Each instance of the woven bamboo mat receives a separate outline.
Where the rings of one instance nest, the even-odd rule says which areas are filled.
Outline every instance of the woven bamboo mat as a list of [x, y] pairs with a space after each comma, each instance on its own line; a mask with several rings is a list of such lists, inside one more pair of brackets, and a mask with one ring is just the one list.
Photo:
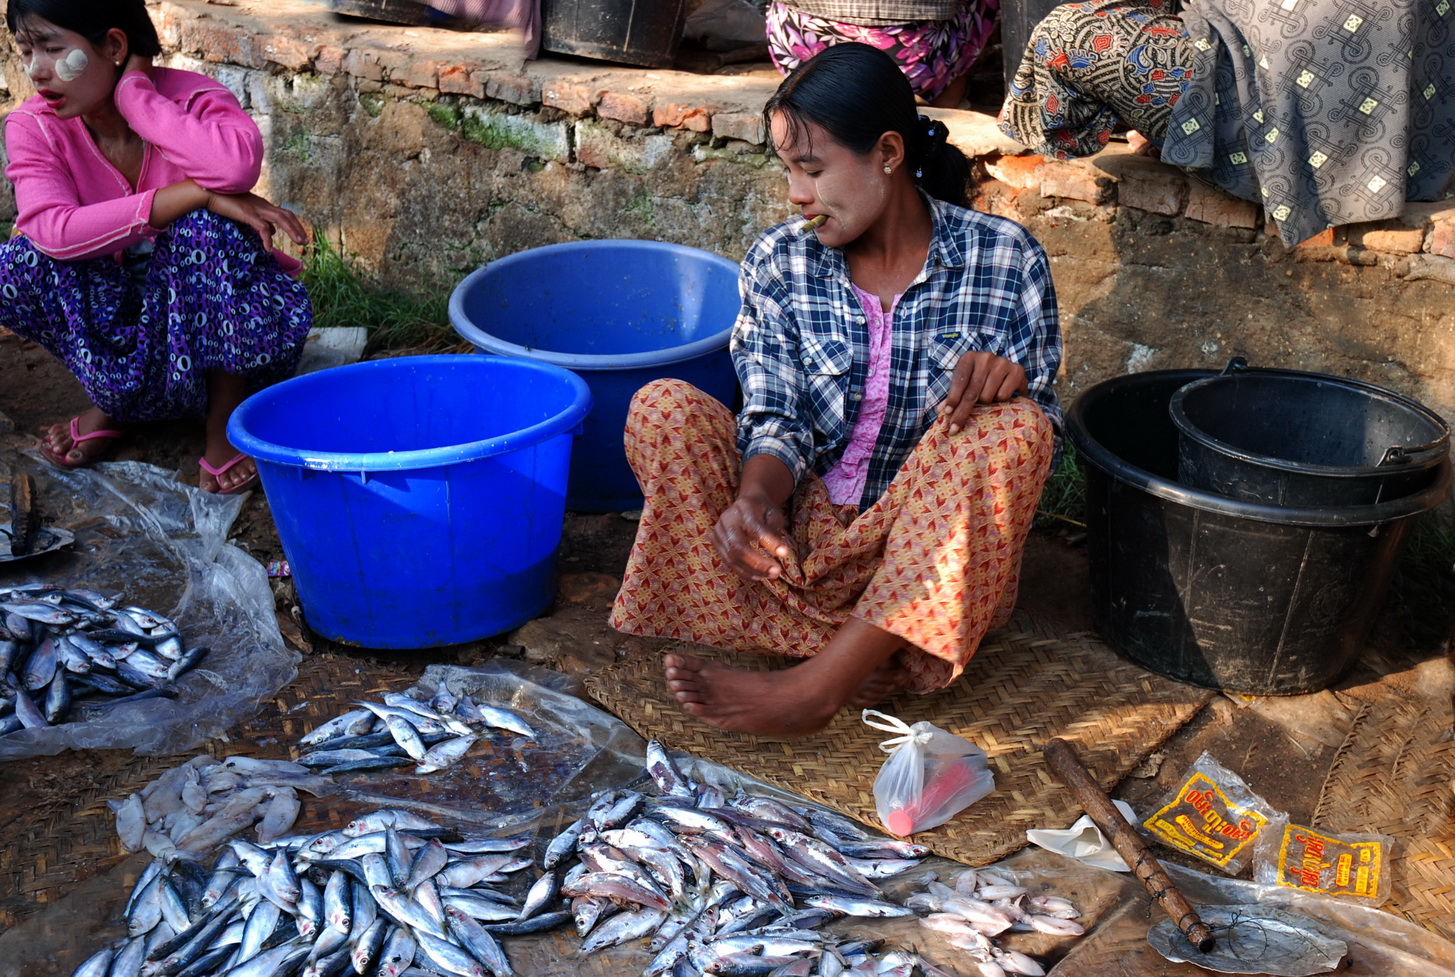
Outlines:
[[[1149, 673], [1125, 661], [1092, 634], [1063, 634], [1028, 616], [1018, 615], [1009, 627], [987, 637], [960, 682], [929, 696], [898, 695], [879, 708], [909, 723], [926, 720], [966, 738], [988, 751], [997, 789], [946, 825], [914, 836], [938, 854], [975, 866], [994, 862], [1024, 846], [1026, 828], [1065, 828], [1081, 809], [1045, 766], [1040, 749], [1052, 735], [1069, 739], [1103, 788], [1109, 789], [1200, 710], [1215, 694]], [[786, 742], [721, 731], [699, 722], [681, 711], [665, 685], [658, 660], [613, 665], [585, 682], [594, 697], [643, 736], [737, 770], [840, 811], [867, 824], [878, 825], [871, 786], [885, 755], [876, 746], [884, 735], [862, 723], [857, 712], [845, 710], [820, 735]], [[694, 646], [690, 653], [721, 661], [733, 656]], [[750, 668], [763, 659], [738, 657], [734, 662]]]
[[1455, 742], [1451, 738], [1455, 723], [1455, 662], [1438, 660], [1371, 686], [1348, 690], [1362, 705], [1328, 775], [1313, 818], [1313, 826], [1336, 832], [1385, 834], [1394, 838], [1391, 899], [1383, 908], [1397, 912], [1446, 938], [1455, 941]]
[[[121, 801], [169, 769], [187, 760], [187, 756], [143, 757], [117, 751], [91, 753], [85, 774], [72, 777], [46, 791], [46, 803], [19, 810], [0, 797], [0, 825], [4, 825], [0, 856], [0, 927], [7, 928], [38, 912], [88, 878], [108, 871], [132, 856], [121, 847], [108, 801]], [[209, 741], [204, 751], [219, 757], [237, 755], [286, 759], [297, 739], [315, 725], [348, 710], [361, 697], [376, 700], [385, 691], [401, 691], [414, 683], [414, 678], [353, 659], [323, 654], [305, 657], [296, 680], [268, 701], [256, 716], [242, 724], [230, 739]], [[352, 805], [316, 803], [305, 793], [300, 830], [322, 830], [343, 825], [352, 811]], [[13, 769], [24, 763], [44, 778], [48, 767], [77, 770], [76, 753], [11, 763]]]

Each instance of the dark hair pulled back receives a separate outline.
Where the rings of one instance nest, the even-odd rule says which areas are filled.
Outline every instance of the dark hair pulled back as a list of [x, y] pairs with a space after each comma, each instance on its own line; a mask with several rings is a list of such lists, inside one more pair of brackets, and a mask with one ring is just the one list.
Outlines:
[[793, 70], [766, 103], [763, 116], [770, 135], [773, 115], [782, 113], [796, 139], [804, 124], [814, 124], [825, 130], [835, 141], [861, 156], [870, 152], [885, 132], [897, 131], [905, 143], [907, 162], [919, 186], [933, 197], [964, 207], [970, 163], [960, 149], [948, 143], [945, 124], [918, 114], [913, 89], [897, 63], [884, 51], [863, 43], [850, 42], [828, 47]]
[[44, 20], [85, 37], [92, 44], [99, 47], [111, 29], [120, 29], [127, 37], [129, 53], [145, 57], [156, 57], [162, 50], [156, 29], [148, 14], [144, 0], [8, 0], [5, 23], [12, 34], [16, 34], [26, 19], [33, 18]]

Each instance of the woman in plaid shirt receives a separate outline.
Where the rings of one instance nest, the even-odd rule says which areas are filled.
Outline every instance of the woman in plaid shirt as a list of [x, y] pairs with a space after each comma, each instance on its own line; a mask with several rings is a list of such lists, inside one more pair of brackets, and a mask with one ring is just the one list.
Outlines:
[[627, 424], [627, 451], [646, 498], [638, 536], [612, 616], [613, 626], [630, 633], [682, 639], [735, 652], [786, 655], [803, 661], [772, 672], [680, 653], [665, 656], [666, 678], [684, 710], [713, 726], [788, 737], [821, 730], [844, 705], [870, 706], [900, 687], [924, 693], [958, 678], [986, 632], [1005, 623], [1014, 604], [1021, 553], [1055, 449], [1060, 413], [1051, 385], [1062, 355], [1056, 304], [1045, 253], [1019, 224], [964, 208], [967, 159], [946, 142], [943, 125], [917, 115], [912, 89], [891, 58], [867, 44], [843, 44], [814, 56], [785, 80], [764, 110], [775, 150], [786, 170], [789, 198], [803, 216], [766, 231], [742, 263], [742, 304], [731, 346], [745, 401], [736, 418], [718, 402], [678, 380], [655, 381], [637, 393]]

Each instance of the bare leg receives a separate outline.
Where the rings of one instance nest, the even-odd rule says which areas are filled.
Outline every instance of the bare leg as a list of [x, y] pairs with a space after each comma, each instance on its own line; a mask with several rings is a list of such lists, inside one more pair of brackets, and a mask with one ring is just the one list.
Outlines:
[[[219, 371], [210, 371], [207, 376], [209, 394], [205, 422], [206, 437], [204, 455], [209, 464], [219, 468], [239, 453], [227, 438], [226, 427], [232, 413], [246, 396], [246, 382], [242, 377]], [[199, 487], [209, 492], [229, 492], [256, 474], [256, 464], [250, 459], [245, 459], [216, 478], [203, 470], [199, 477]]]
[[956, 109], [960, 108], [965, 99], [968, 90], [969, 76], [968, 72], [954, 77], [939, 95], [929, 103], [931, 106]]
[[[69, 422], [50, 425], [43, 437], [42, 449], [55, 463], [70, 467], [84, 467], [103, 459], [114, 449], [116, 442], [114, 438], [95, 438], [77, 442], [72, 438]], [[122, 426], [98, 407], [93, 406], [77, 418], [77, 430], [83, 436], [98, 430], [119, 430]]]
[[841, 708], [867, 693], [875, 703], [899, 684], [891, 658], [904, 644], [902, 638], [850, 616], [820, 653], [786, 669], [760, 673], [705, 662], [687, 656], [669, 655], [663, 660], [668, 684], [685, 712], [711, 725], [730, 730], [773, 736], [807, 735], [824, 728]]

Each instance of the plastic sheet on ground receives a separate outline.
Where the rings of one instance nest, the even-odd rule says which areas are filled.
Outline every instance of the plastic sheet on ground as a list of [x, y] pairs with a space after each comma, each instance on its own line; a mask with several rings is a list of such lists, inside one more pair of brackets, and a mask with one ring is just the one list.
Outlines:
[[457, 696], [470, 695], [475, 701], [509, 710], [522, 718], [536, 733], [535, 737], [489, 728], [458, 763], [431, 774], [372, 772], [337, 777], [342, 796], [378, 807], [404, 806], [451, 825], [502, 832], [519, 831], [584, 800], [600, 788], [620, 785], [643, 774], [645, 742], [623, 722], [568, 692], [575, 683], [559, 673], [508, 660], [497, 660], [477, 668], [431, 665], [410, 693], [426, 700], [442, 687]]
[[88, 588], [158, 612], [176, 622], [188, 649], [202, 644], [212, 650], [197, 668], [179, 677], [177, 697], [142, 700], [103, 708], [78, 707], [64, 723], [50, 728], [21, 730], [0, 738], [0, 761], [58, 753], [67, 749], [131, 749], [140, 754], [163, 755], [193, 749], [255, 712], [259, 703], [294, 679], [299, 656], [285, 648], [274, 615], [273, 599], [262, 565], [226, 539], [243, 499], [211, 495], [176, 481], [174, 472], [135, 462], [106, 463], [89, 469], [60, 469], [30, 455], [16, 455], [16, 466], [34, 476], [39, 509], [47, 523], [76, 534], [74, 546], [30, 559], [0, 564], [0, 588], [35, 583]]
[[[444, 684], [451, 690], [517, 712], [540, 731], [550, 750], [550, 773], [506, 774], [474, 783], [435, 775], [393, 781], [343, 777], [339, 795], [305, 799], [303, 821], [348, 816], [351, 810], [401, 802], [471, 835], [519, 832], [534, 819], [539, 829], [530, 852], [537, 860], [554, 833], [583, 812], [594, 790], [644, 783], [642, 740], [624, 724], [574, 695], [575, 681], [558, 674], [507, 660], [476, 668], [431, 666], [415, 688], [425, 694]], [[1163, 917], [1137, 881], [1126, 874], [1101, 870], [1042, 849], [1028, 848], [990, 868], [1027, 887], [1031, 895], [1057, 894], [1078, 906], [1088, 934], [1078, 938], [1007, 932], [997, 942], [1041, 960], [1052, 977], [1199, 977], [1208, 971], [1164, 960], [1146, 942], [1147, 929]], [[1300, 913], [1351, 946], [1344, 977], [1455, 976], [1455, 945], [1393, 914], [1283, 888], [1215, 877], [1167, 864], [1193, 903], [1222, 904], [1263, 902]], [[96, 875], [0, 937], [0, 977], [66, 974], [97, 947], [121, 934], [120, 908], [148, 859], [136, 855], [108, 872]], [[546, 933], [502, 940], [514, 969], [522, 977], [621, 977], [641, 973], [653, 955], [637, 943], [583, 956], [575, 929], [568, 926]], [[910, 919], [842, 919], [828, 928], [848, 938], [878, 939], [914, 951], [955, 977], [975, 977], [978, 965], [938, 934]], [[708, 760], [676, 757], [686, 775], [730, 792], [739, 786], [803, 806], [810, 803]], [[898, 902], [934, 877], [951, 884], [965, 866], [935, 856], [909, 872], [880, 884]], [[514, 881], [521, 894], [538, 872], [526, 870]]]

